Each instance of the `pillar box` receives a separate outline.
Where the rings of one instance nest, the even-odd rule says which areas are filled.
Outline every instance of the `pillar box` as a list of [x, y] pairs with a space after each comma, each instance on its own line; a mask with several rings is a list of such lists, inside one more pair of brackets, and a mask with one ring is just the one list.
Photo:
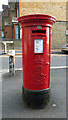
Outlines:
[[56, 18], [49, 15], [37, 14], [31, 14], [33, 15], [28, 15], [20, 17], [18, 19], [19, 24], [23, 25], [22, 26], [22, 49], [23, 71], [23, 96], [24, 102], [31, 106], [38, 107], [38, 106], [43, 107], [47, 104], [48, 104], [50, 97], [50, 59], [51, 37], [51, 29], [53, 24], [55, 23], [56, 19]]

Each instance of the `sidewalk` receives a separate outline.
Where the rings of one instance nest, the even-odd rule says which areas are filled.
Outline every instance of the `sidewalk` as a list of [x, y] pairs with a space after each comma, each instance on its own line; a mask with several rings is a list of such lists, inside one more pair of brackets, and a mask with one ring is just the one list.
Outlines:
[[51, 95], [50, 104], [46, 107], [43, 108], [45, 109], [36, 109], [36, 110], [28, 108], [22, 101], [22, 90], [23, 78], [22, 71], [16, 71], [15, 75], [13, 76], [9, 76], [9, 73], [3, 74], [2, 81], [2, 99], [3, 97], [2, 102], [2, 114], [3, 118], [66, 118], [66, 88], [65, 84], [66, 86], [65, 75], [66, 77], [65, 73], [66, 73], [65, 69], [60, 70], [60, 69], [58, 70], [51, 70]]

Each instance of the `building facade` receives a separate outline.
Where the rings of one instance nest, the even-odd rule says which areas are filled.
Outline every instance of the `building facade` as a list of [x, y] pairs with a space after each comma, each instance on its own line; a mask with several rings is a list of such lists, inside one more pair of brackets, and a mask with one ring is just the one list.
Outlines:
[[0, 10], [0, 39], [2, 36], [2, 12]]
[[19, 27], [17, 20], [17, 17], [19, 17], [19, 6], [18, 2], [9, 2], [8, 5], [4, 5], [2, 6], [3, 10], [2, 15], [2, 37], [7, 39], [11, 39], [9, 40], [14, 39], [12, 40], [19, 39], [20, 38], [20, 34]]

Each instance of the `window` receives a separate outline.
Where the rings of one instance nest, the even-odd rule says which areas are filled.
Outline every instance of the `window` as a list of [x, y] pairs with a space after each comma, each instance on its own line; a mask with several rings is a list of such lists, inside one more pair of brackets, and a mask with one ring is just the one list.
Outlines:
[[68, 35], [68, 28], [66, 31], [66, 35]]
[[2, 30], [2, 38], [4, 38], [4, 32]]
[[20, 28], [20, 40], [22, 37], [22, 28]]
[[15, 27], [15, 39], [19, 39], [19, 28], [17, 24]]

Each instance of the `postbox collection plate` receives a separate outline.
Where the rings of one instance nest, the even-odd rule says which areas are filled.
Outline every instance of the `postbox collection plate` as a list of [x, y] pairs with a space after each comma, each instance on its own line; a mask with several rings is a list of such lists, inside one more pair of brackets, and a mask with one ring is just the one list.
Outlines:
[[34, 39], [34, 53], [43, 53], [43, 39]]

